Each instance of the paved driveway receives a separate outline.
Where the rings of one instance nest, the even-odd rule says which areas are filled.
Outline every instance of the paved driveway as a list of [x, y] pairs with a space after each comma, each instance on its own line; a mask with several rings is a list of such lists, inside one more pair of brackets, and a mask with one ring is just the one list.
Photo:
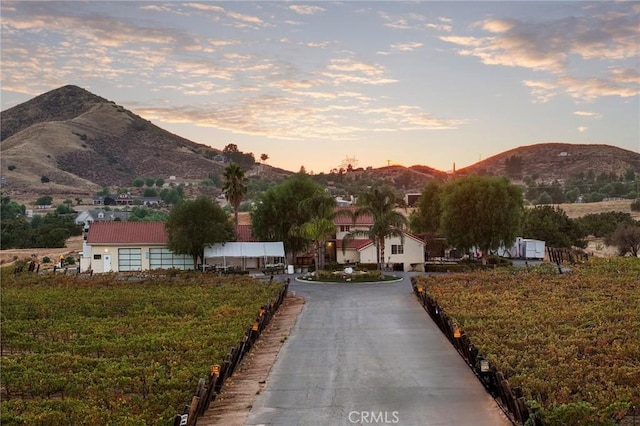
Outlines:
[[290, 290], [305, 297], [306, 304], [271, 371], [265, 388], [257, 398], [247, 419], [247, 425], [318, 425], [385, 424], [433, 426], [490, 426], [511, 425], [471, 371], [416, 300], [407, 273], [403, 282], [388, 284], [323, 284], [291, 283]]

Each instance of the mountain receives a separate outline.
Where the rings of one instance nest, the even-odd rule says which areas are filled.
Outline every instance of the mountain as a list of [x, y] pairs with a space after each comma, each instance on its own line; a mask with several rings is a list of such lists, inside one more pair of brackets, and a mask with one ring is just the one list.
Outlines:
[[[130, 187], [136, 177], [163, 178], [166, 182], [171, 175], [182, 181], [199, 182], [211, 175], [220, 177], [226, 164], [213, 160], [220, 150], [188, 140], [158, 127], [121, 106], [76, 86], [68, 85], [43, 94], [3, 112], [0, 117], [0, 169], [3, 180], [1, 190], [17, 200], [31, 201], [42, 195], [51, 195], [57, 198], [90, 197], [104, 187]], [[545, 181], [564, 180], [583, 172], [623, 174], [632, 167], [640, 175], [640, 153], [606, 145], [582, 145], [558, 143], [544, 143], [512, 149], [456, 171], [456, 175], [471, 174], [513, 175], [513, 169], [516, 165], [518, 177], [531, 177]], [[420, 191], [430, 178], [446, 179], [449, 174], [424, 165], [393, 166], [352, 170], [342, 175], [329, 174], [324, 176], [326, 186], [348, 184], [354, 187], [363, 182], [385, 182], [410, 192]], [[294, 173], [260, 163], [246, 174], [274, 181]]]
[[[456, 171], [456, 174], [483, 174], [528, 177], [549, 182], [556, 180], [562, 182], [569, 178], [593, 172], [596, 177], [603, 173], [607, 174], [614, 173], [619, 176], [631, 168], [640, 175], [640, 153], [608, 145], [586, 144], [550, 143], [541, 143], [516, 148], [501, 153], [464, 168]], [[507, 168], [511, 161], [511, 171]]]
[[166, 131], [120, 106], [76, 86], [69, 85], [53, 90], [3, 112], [1, 116], [2, 139], [0, 143], [2, 175], [6, 180], [3, 191], [9, 190], [14, 193], [30, 192], [51, 195], [60, 194], [64, 197], [93, 194], [105, 186], [130, 186], [133, 179], [139, 177], [167, 178], [172, 175], [182, 179], [199, 181], [211, 174], [220, 175], [225, 165], [212, 159], [220, 151], [205, 145], [199, 144]]

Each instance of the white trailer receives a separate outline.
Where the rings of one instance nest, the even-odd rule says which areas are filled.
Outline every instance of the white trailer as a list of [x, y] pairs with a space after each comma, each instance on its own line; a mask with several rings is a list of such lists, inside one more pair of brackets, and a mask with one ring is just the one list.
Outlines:
[[520, 248], [520, 257], [524, 259], [536, 259], [543, 260], [545, 255], [545, 241], [538, 240], [532, 239], [523, 239], [525, 238], [519, 240]]

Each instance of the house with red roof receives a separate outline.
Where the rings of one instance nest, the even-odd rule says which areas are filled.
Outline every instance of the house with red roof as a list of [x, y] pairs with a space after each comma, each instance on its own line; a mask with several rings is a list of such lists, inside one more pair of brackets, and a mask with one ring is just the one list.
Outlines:
[[[138, 271], [158, 269], [171, 269], [190, 270], [194, 268], [193, 256], [173, 253], [168, 247], [168, 240], [164, 222], [126, 222], [116, 221], [104, 222], [98, 221], [90, 224], [84, 243], [80, 266], [82, 272], [92, 270], [95, 273]], [[283, 270], [285, 257], [283, 243], [270, 242], [266, 243], [256, 241], [252, 235], [250, 225], [242, 224], [237, 227], [237, 241], [205, 247], [205, 265], [227, 267], [232, 266], [244, 269], [259, 269], [277, 263]]]
[[81, 260], [81, 271], [91, 270], [96, 273], [111, 272], [137, 271], [153, 269], [193, 269], [193, 259], [190, 255], [176, 254], [170, 251], [167, 246], [168, 242], [164, 222], [128, 222], [114, 221], [112, 222], [93, 222], [90, 226], [84, 242], [83, 253]]
[[[334, 221], [336, 228], [336, 240], [328, 242], [328, 250], [335, 248], [333, 252], [337, 263], [342, 264], [364, 263], [377, 264], [377, 247], [369, 238], [360, 238], [344, 240], [345, 236], [355, 231], [369, 231], [374, 223], [372, 216], [366, 214], [358, 217], [355, 223], [348, 215], [336, 214]], [[403, 238], [394, 236], [385, 239], [384, 258], [383, 262], [389, 269], [394, 268], [406, 271], [413, 270], [424, 270], [425, 256], [425, 242], [420, 238], [408, 232], [403, 232]], [[338, 209], [349, 209], [354, 210], [353, 206]]]

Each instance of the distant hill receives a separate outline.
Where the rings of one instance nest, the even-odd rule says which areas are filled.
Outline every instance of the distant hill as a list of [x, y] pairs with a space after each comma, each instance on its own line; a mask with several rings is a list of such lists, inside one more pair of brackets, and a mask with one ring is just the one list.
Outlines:
[[[640, 174], [640, 153], [608, 145], [586, 144], [546, 143], [519, 147], [493, 156], [472, 165], [456, 171], [456, 174], [483, 174], [528, 177], [548, 182], [555, 180], [562, 182], [571, 177], [577, 176], [582, 173], [587, 174], [591, 171], [598, 177], [602, 172], [607, 174], [614, 173], [619, 176], [630, 169], [634, 169], [636, 173]], [[522, 170], [514, 175], [513, 171], [516, 167], [512, 166], [511, 174], [507, 167], [511, 160], [514, 164], [519, 162]]]
[[[200, 181], [210, 175], [220, 175], [226, 164], [212, 160], [221, 151], [202, 144], [198, 144], [164, 130], [120, 106], [76, 86], [69, 85], [53, 90], [3, 112], [1, 116], [2, 139], [0, 143], [2, 175], [6, 180], [3, 190], [16, 194], [27, 193], [71, 196], [93, 194], [105, 186], [130, 186], [135, 177], [167, 178], [172, 175], [184, 181]], [[46, 183], [40, 182], [43, 176], [50, 180]]]
[[[0, 117], [0, 157], [1, 175], [4, 179], [1, 190], [16, 199], [36, 198], [41, 195], [51, 195], [57, 198], [88, 197], [105, 187], [130, 187], [135, 177], [168, 178], [175, 175], [180, 181], [199, 182], [211, 175], [220, 177], [226, 164], [212, 160], [221, 151], [206, 145], [196, 143], [162, 129], [119, 105], [76, 86], [68, 85], [43, 94], [3, 112]], [[520, 177], [528, 176], [548, 180], [563, 180], [580, 172], [592, 171], [598, 175], [602, 172], [621, 174], [631, 167], [640, 174], [640, 153], [605, 145], [580, 145], [556, 143], [545, 143], [522, 147], [507, 151], [460, 170], [456, 174], [485, 174], [500, 175], [509, 174], [507, 163], [515, 158], [520, 166]], [[356, 181], [361, 179], [389, 183], [402, 190], [413, 192], [421, 190], [429, 179], [446, 179], [448, 174], [425, 165], [414, 165], [410, 167], [391, 166], [374, 169], [359, 169], [346, 173], [343, 180], [326, 175], [325, 182]], [[257, 165], [246, 175], [275, 181], [294, 173], [262, 164]]]

